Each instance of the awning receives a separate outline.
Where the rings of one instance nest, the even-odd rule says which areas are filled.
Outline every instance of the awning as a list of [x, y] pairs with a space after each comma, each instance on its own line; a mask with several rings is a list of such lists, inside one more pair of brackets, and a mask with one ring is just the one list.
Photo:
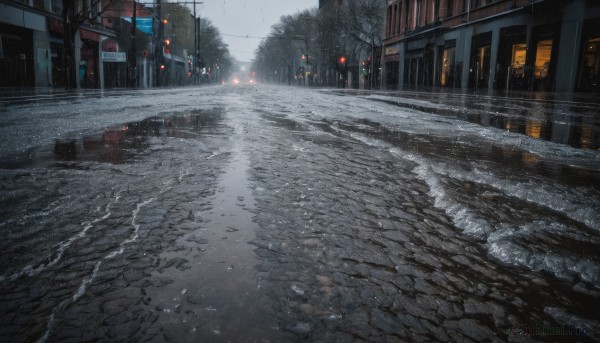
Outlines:
[[100, 36], [98, 33], [90, 31], [84, 29], [80, 29], [80, 38], [97, 42], [101, 41], [100, 40]]

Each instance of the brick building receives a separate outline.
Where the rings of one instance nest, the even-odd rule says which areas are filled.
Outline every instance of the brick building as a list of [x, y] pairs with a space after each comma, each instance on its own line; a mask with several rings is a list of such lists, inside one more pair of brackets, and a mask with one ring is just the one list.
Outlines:
[[[0, 87], [65, 87], [64, 70], [63, 26], [62, 17], [63, 4], [61, 0], [0, 0]], [[75, 64], [78, 68], [77, 87], [93, 88], [125, 87], [128, 74], [127, 61], [131, 58], [127, 46], [124, 47], [123, 37], [129, 37], [130, 26], [124, 19], [131, 18], [133, 10], [133, 2], [112, 0], [93, 1], [89, 0], [76, 0], [77, 10], [87, 13], [87, 19], [75, 35]], [[152, 19], [153, 14], [138, 4], [136, 10], [138, 21], [142, 18]]]
[[571, 91], [600, 92], [600, 2], [589, 0], [388, 0], [386, 18], [383, 63], [383, 86], [389, 89], [404, 87], [445, 87], [467, 89], [500, 89], [570, 92]]

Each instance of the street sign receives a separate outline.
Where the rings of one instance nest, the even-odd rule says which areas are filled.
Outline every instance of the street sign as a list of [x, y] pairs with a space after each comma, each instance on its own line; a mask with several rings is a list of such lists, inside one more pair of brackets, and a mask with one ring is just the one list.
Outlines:
[[[135, 19], [136, 23], [136, 29], [148, 35], [152, 36], [153, 34], [153, 18], [151, 17], [138, 17]], [[132, 18], [130, 17], [123, 16], [122, 19], [130, 23], [132, 22]]]
[[126, 62], [127, 58], [126, 57], [126, 53], [124, 52], [108, 52], [102, 51], [101, 56], [102, 62]]

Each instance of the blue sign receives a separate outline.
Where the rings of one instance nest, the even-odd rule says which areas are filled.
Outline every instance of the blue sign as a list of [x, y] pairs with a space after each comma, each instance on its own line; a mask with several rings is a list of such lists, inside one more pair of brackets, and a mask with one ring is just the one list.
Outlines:
[[[151, 17], [136, 17], [136, 26], [137, 30], [138, 30], [149, 35], [153, 35], [153, 18]], [[132, 18], [130, 17], [120, 17], [124, 20], [130, 23], [132, 22]]]

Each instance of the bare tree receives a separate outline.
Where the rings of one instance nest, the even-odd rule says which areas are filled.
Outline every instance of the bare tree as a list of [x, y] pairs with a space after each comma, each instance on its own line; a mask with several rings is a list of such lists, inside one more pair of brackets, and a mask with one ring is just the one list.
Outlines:
[[[336, 70], [345, 77], [347, 73], [347, 64], [355, 61], [362, 51], [369, 51], [370, 58], [369, 62], [369, 84], [371, 84], [378, 69], [378, 56], [381, 50], [386, 0], [346, 0], [338, 2], [332, 2], [320, 10], [319, 16], [319, 41], [320, 49], [326, 57], [327, 69], [331, 71]], [[343, 55], [349, 62], [339, 63], [339, 60]], [[332, 85], [332, 79], [328, 81]]]
[[281, 16], [279, 23], [272, 26], [270, 35], [261, 41], [257, 50], [253, 68], [259, 72], [262, 78], [281, 82], [286, 73], [289, 81], [297, 59], [300, 58], [302, 62], [306, 67], [305, 71], [310, 81], [315, 70], [313, 67], [318, 65], [320, 56], [317, 41], [318, 36], [317, 13], [316, 9], [309, 9], [291, 15]]
[[369, 82], [372, 89], [376, 70], [378, 70], [379, 59], [382, 43], [383, 35], [384, 17], [386, 6], [386, 0], [346, 0], [342, 8], [342, 17], [343, 29], [347, 36], [359, 44], [361, 48], [370, 50], [369, 73]]
[[224, 42], [222, 37], [218, 28], [214, 26], [210, 20], [205, 18], [200, 19], [199, 40], [200, 63], [213, 68], [213, 77], [217, 82], [224, 78], [229, 71], [233, 63], [229, 50], [228, 45]]
[[66, 81], [66, 88], [76, 88], [77, 83], [78, 67], [75, 63], [75, 37], [81, 26], [86, 22], [91, 23], [95, 22], [107, 11], [119, 4], [123, 3], [125, 0], [62, 0], [63, 7], [62, 12], [63, 27], [64, 31], [63, 36], [63, 45], [64, 51], [63, 58], [63, 62], [65, 73], [64, 77]]

